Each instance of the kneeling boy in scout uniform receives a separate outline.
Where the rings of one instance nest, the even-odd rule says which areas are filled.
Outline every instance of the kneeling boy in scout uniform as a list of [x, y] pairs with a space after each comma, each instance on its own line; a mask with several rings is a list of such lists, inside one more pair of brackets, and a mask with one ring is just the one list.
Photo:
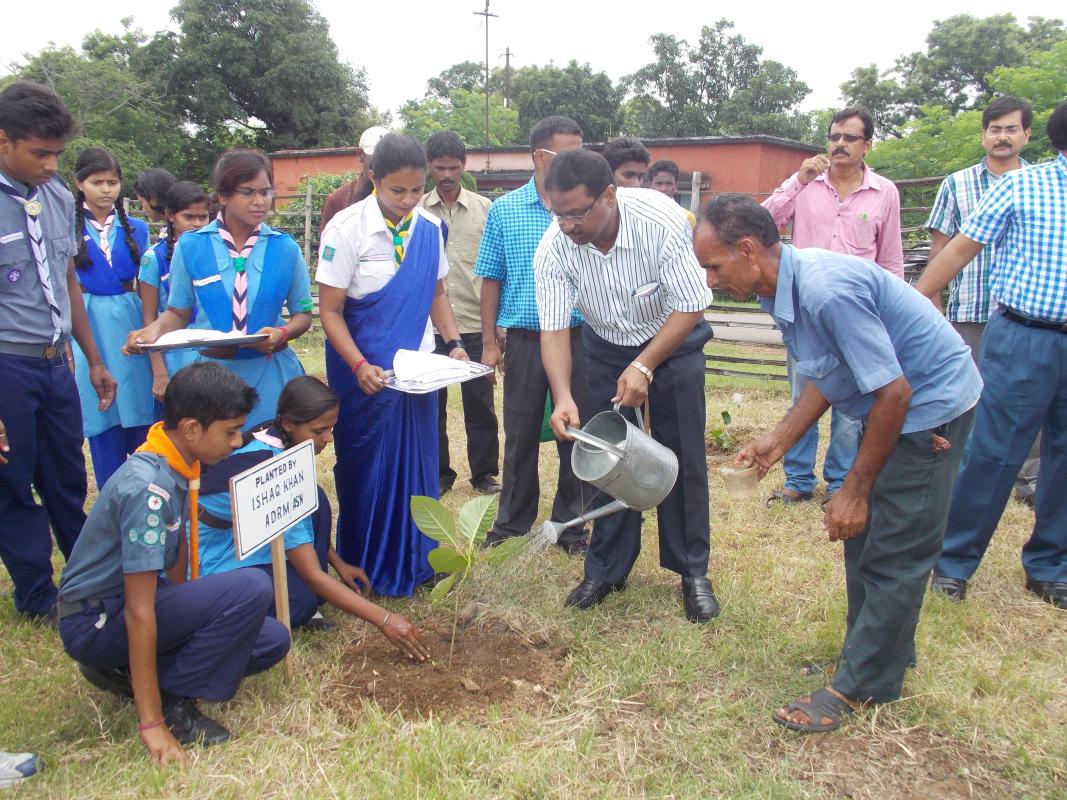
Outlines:
[[140, 738], [156, 760], [189, 763], [181, 745], [203, 740], [204, 745], [225, 741], [230, 735], [221, 725], [200, 713], [193, 698], [219, 702], [233, 697], [242, 678], [266, 669], [285, 657], [291, 643], [285, 627], [265, 615], [273, 599], [272, 579], [260, 570], [238, 570], [185, 582], [188, 557], [185, 528], [189, 507], [195, 507], [201, 463], [215, 464], [241, 444], [241, 427], [257, 399], [256, 392], [238, 377], [212, 361], [188, 365], [173, 376], [164, 396], [163, 421], [151, 427], [147, 441], [108, 480], [90, 513], [62, 577], [59, 593], [60, 634], [65, 648], [91, 683], [111, 692], [133, 698], [138, 713]]

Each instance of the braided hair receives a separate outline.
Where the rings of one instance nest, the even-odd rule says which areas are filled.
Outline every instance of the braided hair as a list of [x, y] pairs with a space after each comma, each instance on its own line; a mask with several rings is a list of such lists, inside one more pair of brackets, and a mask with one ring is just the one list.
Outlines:
[[[201, 204], [209, 205], [209, 197], [203, 188], [194, 182], [186, 181], [181, 181], [173, 184], [167, 192], [163, 204], [164, 209], [168, 214], [173, 215], [196, 204]], [[174, 223], [167, 224], [166, 253], [166, 258], [169, 263], [173, 255], [174, 247], [177, 237]]]
[[[77, 182], [82, 182], [95, 173], [113, 171], [121, 181], [122, 175], [121, 168], [112, 154], [103, 148], [88, 148], [80, 153], [75, 165], [75, 177]], [[76, 198], [76, 207], [78, 215], [77, 229], [79, 248], [74, 260], [77, 268], [83, 270], [92, 264], [85, 245], [86, 231], [85, 211], [83, 207], [85, 196], [79, 187]], [[115, 213], [123, 229], [124, 240], [134, 265], [139, 264], [141, 257], [140, 249], [134, 240], [123, 204], [121, 200], [115, 204]]]

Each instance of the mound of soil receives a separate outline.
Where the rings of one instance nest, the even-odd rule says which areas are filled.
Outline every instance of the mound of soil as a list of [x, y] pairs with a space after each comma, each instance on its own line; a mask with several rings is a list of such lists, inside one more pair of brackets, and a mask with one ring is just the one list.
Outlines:
[[440, 716], [470, 718], [482, 716], [493, 705], [515, 708], [538, 708], [551, 698], [550, 690], [562, 680], [565, 667], [566, 648], [523, 637], [499, 621], [483, 619], [458, 633], [451, 665], [448, 660], [452, 621], [436, 621], [420, 627], [423, 640], [431, 650], [433, 661], [420, 664], [412, 663], [385, 638], [372, 632], [363, 640], [355, 642], [342, 658], [344, 670], [340, 679], [325, 692], [325, 701], [343, 717], [358, 720], [361, 705], [356, 698], [369, 698], [387, 711], [416, 717]]

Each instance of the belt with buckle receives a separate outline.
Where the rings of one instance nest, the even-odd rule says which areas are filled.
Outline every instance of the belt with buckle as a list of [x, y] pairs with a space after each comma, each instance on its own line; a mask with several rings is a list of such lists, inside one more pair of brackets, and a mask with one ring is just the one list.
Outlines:
[[1067, 334], [1067, 322], [1061, 323], [1034, 319], [1023, 315], [1002, 304], [998, 306], [999, 312], [1006, 318], [1012, 321], [1025, 326], [1037, 329], [1051, 330], [1063, 334]]
[[31, 344], [0, 342], [0, 353], [10, 355], [35, 358], [41, 358], [47, 360], [52, 360], [58, 355], [64, 352], [64, 347], [62, 342], [55, 344]]
[[57, 618], [61, 620], [67, 617], [82, 613], [100, 613], [104, 611], [105, 607], [103, 601], [90, 599], [81, 599], [83, 600], [70, 601], [56, 600]]

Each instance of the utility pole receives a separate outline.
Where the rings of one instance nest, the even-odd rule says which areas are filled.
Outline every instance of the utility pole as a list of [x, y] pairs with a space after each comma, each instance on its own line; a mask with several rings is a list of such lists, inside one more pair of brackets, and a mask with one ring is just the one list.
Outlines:
[[[489, 17], [498, 17], [498, 15], [490, 13], [489, 8], [489, 0], [486, 0], [484, 11], [475, 11], [474, 14], [485, 17], [485, 145], [487, 149], [490, 145], [490, 127], [489, 118], [490, 96], [490, 73], [489, 50]], [[487, 151], [487, 168], [489, 157]]]
[[507, 47], [504, 55], [505, 59], [505, 64], [504, 83], [503, 87], [504, 93], [504, 107], [507, 108], [510, 106], [510, 61], [512, 54], [509, 47]]

